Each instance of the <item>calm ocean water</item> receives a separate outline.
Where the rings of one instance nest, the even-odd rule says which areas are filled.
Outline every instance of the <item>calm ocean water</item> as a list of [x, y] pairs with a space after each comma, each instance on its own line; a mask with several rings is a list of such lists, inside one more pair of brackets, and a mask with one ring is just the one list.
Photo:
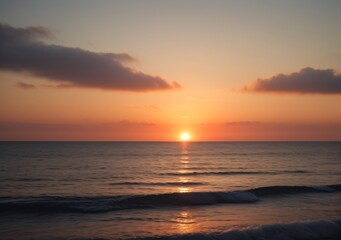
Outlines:
[[[341, 207], [341, 142], [273, 143], [127, 143], [94, 142], [90, 143], [64, 142], [1, 142], [0, 147], [0, 239], [123, 239], [159, 237], [164, 239], [317, 239], [335, 234], [340, 231]], [[270, 234], [277, 234], [278, 238]]]

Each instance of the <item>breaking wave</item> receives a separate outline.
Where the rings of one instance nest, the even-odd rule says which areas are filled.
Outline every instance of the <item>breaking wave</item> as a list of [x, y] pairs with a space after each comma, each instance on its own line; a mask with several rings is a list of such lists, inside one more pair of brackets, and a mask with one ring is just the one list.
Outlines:
[[263, 187], [241, 191], [219, 192], [202, 192], [174, 193], [143, 195], [96, 197], [73, 197], [69, 196], [63, 197], [55, 197], [51, 196], [43, 197], [0, 197], [0, 212], [36, 212], [41, 213], [45, 212], [52, 213], [72, 212], [87, 213], [95, 213], [138, 208], [148, 208], [168, 206], [188, 206], [203, 205], [226, 204], [232, 204], [253, 203], [259, 201], [263, 198], [288, 194], [313, 193], [327, 193], [341, 191], [341, 184], [336, 185], [320, 186], [275, 186]]

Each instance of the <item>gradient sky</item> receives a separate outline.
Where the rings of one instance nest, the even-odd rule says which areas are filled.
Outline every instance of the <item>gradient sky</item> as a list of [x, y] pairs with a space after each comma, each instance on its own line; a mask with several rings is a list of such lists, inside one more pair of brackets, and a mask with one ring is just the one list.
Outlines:
[[132, 141], [136, 140], [163, 141], [178, 140], [180, 132], [189, 131], [195, 141], [332, 140], [341, 140], [341, 14], [341, 0], [298, 0], [220, 1], [214, 0], [154, 1], [150, 0], [138, 1], [12, 1], [0, 1], [0, 127], [0, 140], [103, 140]]

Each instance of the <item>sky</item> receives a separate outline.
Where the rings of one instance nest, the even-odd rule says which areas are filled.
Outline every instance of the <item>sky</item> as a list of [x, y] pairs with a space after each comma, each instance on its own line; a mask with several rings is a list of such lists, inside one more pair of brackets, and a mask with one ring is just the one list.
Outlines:
[[193, 141], [316, 141], [341, 140], [341, 1], [337, 0], [261, 0], [255, 1], [179, 0], [76, 1], [34, 1], [0, 0], [0, 140], [69, 141], [178, 141], [181, 133], [188, 132]]

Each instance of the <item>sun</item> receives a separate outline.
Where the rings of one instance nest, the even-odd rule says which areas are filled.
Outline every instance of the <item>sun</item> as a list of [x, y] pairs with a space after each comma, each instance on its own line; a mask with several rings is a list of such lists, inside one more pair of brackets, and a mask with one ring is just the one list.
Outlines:
[[184, 141], [189, 141], [191, 138], [190, 134], [186, 132], [184, 134], [183, 132], [180, 136], [181, 140]]

